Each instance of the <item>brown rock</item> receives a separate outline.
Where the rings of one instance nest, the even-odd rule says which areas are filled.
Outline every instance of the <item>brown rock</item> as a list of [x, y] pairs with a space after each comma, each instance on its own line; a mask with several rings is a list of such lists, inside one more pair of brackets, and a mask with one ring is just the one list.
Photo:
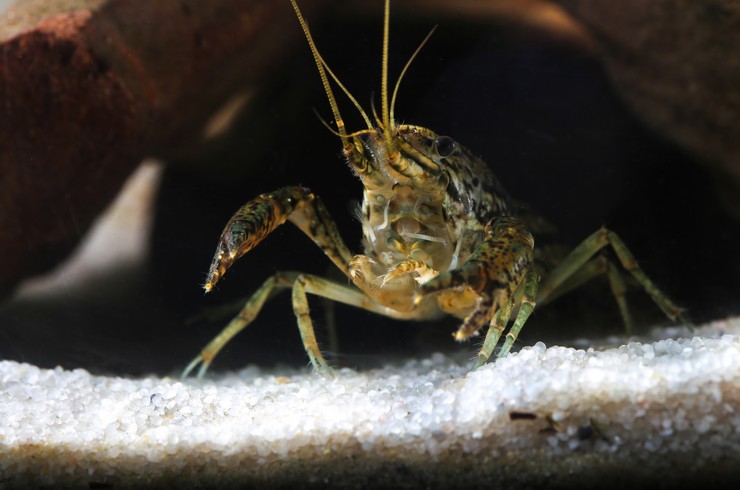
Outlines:
[[740, 220], [740, 91], [740, 4], [727, 0], [696, 2], [681, 0], [630, 0], [619, 2], [604, 2], [596, 0], [558, 0], [559, 4], [590, 33], [598, 46], [599, 56], [621, 96], [628, 102], [639, 117], [654, 129], [694, 155], [713, 170], [728, 207]]
[[[0, 292], [8, 292], [21, 278], [49, 268], [69, 252], [104, 206], [112, 199], [128, 174], [145, 156], [157, 153], [162, 148], [199, 136], [205, 119], [235, 91], [259, 84], [274, 67], [286, 45], [300, 36], [288, 2], [227, 0], [203, 2], [158, 2], [142, 1], [108, 1], [95, 10], [80, 9], [48, 17], [32, 28], [7, 37], [19, 28], [7, 19], [34, 18], [39, 9], [39, 1], [13, 7], [12, 15], [5, 14], [0, 72], [0, 220]], [[25, 5], [35, 8], [33, 15], [24, 15]]]

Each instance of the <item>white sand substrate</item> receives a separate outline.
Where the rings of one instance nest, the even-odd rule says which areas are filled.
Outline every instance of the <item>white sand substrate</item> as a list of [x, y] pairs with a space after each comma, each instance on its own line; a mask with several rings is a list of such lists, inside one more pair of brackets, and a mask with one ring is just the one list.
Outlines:
[[[81, 369], [46, 369], [11, 361], [0, 362], [0, 488], [35, 486], [107, 487], [146, 486], [169, 487], [310, 486], [513, 487], [569, 485], [617, 487], [630, 482], [653, 482], [661, 486], [692, 486], [697, 482], [731, 483], [740, 470], [740, 318], [711, 323], [684, 337], [632, 342], [616, 347], [578, 349], [537, 344], [469, 373], [469, 365], [438, 354], [369, 371], [339, 370], [335, 380], [327, 380], [304, 369], [275, 372], [249, 367], [237, 373], [209, 375], [205, 380], [148, 377], [140, 379], [95, 376]], [[680, 331], [661, 330], [663, 337]]]

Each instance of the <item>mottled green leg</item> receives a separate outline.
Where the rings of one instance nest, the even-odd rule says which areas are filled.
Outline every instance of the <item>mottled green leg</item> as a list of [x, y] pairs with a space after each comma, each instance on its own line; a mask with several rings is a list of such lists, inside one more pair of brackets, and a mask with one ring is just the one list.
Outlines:
[[617, 303], [625, 328], [627, 335], [632, 335], [634, 332], [634, 326], [626, 299], [626, 286], [622, 277], [622, 275], [614, 264], [610, 261], [603, 259], [606, 261], [607, 271], [607, 275], [612, 293]]
[[566, 279], [550, 294], [546, 298], [538, 297], [538, 305], [546, 304], [580, 286], [598, 276], [607, 275], [611, 290], [620, 311], [626, 331], [629, 336], [633, 331], [633, 324], [625, 296], [626, 288], [622, 275], [615, 265], [603, 255], [599, 255], [586, 263]]
[[536, 300], [540, 277], [536, 272], [530, 270], [527, 274], [523, 287], [522, 297], [520, 305], [519, 311], [512, 327], [510, 328], [503, 345], [497, 356], [499, 358], [506, 356], [510, 351], [521, 330], [533, 311], [536, 304]]
[[320, 352], [316, 341], [307, 298], [307, 293], [397, 319], [408, 319], [417, 318], [417, 314], [423, 316], [429, 313], [423, 310], [412, 310], [400, 312], [379, 304], [363, 292], [353, 287], [336, 283], [317, 276], [302, 274], [296, 277], [293, 287], [292, 296], [294, 310], [303, 342], [312, 364], [319, 373], [328, 377], [333, 377], [332, 371]]
[[[204, 286], [207, 293], [211, 290], [236, 260], [256, 246], [269, 234], [287, 221], [291, 222], [311, 238], [345, 275], [349, 275], [349, 265], [352, 255], [340, 237], [335, 224], [322, 202], [309, 189], [297, 186], [290, 186], [257, 196], [243, 206], [230, 218], [221, 234]], [[295, 300], [296, 294], [300, 296], [301, 286], [293, 285], [301, 274], [293, 272], [278, 274], [268, 279], [252, 296], [233, 320], [189, 364], [183, 372], [183, 378], [199, 365], [198, 376], [202, 377], [220, 350], [237, 334], [253, 321], [272, 292], [278, 288], [297, 287], [298, 293], [294, 292], [294, 306], [299, 317], [302, 338], [314, 366], [318, 368], [326, 364], [316, 345], [312, 327], [309, 332], [305, 318], [301, 319], [304, 300]], [[353, 297], [350, 302], [359, 302], [358, 297]]]
[[516, 219], [511, 217], [500, 217], [490, 223], [486, 228], [486, 235], [480, 247], [467, 262], [459, 268], [444, 272], [422, 285], [421, 291], [424, 295], [443, 290], [463, 287], [472, 289], [478, 296], [478, 301], [471, 313], [464, 319], [463, 323], [453, 335], [456, 340], [461, 341], [470, 337], [488, 324], [488, 330], [485, 338], [472, 369], [478, 368], [486, 362], [494, 350], [508, 322], [515, 304], [521, 305], [511, 333], [507, 336], [506, 353], [511, 348], [511, 344], [533, 310], [538, 286], [539, 276], [530, 269], [534, 241], [528, 229]]
[[475, 370], [484, 365], [488, 360], [492, 354], [510, 318], [514, 304], [514, 300], [506, 302], [495, 314], [489, 325], [489, 328], [482, 346], [476, 358], [476, 360], [472, 369]]
[[511, 217], [500, 217], [490, 223], [486, 228], [486, 235], [481, 245], [466, 263], [460, 267], [442, 273], [422, 285], [420, 289], [423, 295], [456, 288], [471, 288], [479, 297], [478, 303], [470, 314], [464, 319], [463, 323], [453, 335], [456, 340], [461, 341], [469, 338], [491, 322], [498, 310], [506, 306], [515, 296], [525, 279], [527, 271], [531, 264], [534, 241], [531, 234], [523, 224]]
[[477, 369], [485, 364], [492, 354], [510, 318], [514, 306], [518, 303], [520, 307], [513, 325], [507, 334], [505, 342], [497, 356], [499, 358], [503, 357], [509, 353], [513, 344], [524, 325], [533, 311], [536, 304], [536, 298], [540, 277], [535, 271], [529, 270], [526, 275], [523, 284], [512, 300], [508, 302], [497, 311], [491, 323], [482, 347], [473, 366], [473, 370]]
[[182, 377], [188, 376], [199, 364], [198, 377], [202, 377], [220, 350], [236, 335], [249, 325], [256, 317], [271, 294], [281, 289], [292, 287], [292, 302], [303, 344], [314, 368], [323, 375], [332, 376], [331, 369], [321, 353], [316, 340], [307, 298], [307, 293], [398, 319], [415, 319], [416, 311], [399, 312], [378, 304], [362, 292], [353, 287], [340, 284], [312, 275], [295, 272], [282, 272], [268, 279], [250, 298], [240, 312], [189, 364], [183, 372]]
[[[591, 260], [596, 253], [607, 245], [611, 246], [621, 264], [637, 281], [671, 320], [679, 320], [688, 325], [689, 323], [682, 313], [681, 309], [672, 302], [648, 277], [640, 267], [632, 254], [621, 239], [613, 232], [605, 228], [601, 228], [586, 239], [569, 254], [557, 268], [552, 271], [540, 289], [538, 298], [538, 302], [545, 302], [552, 296], [557, 295], [561, 285], [568, 286], [567, 281]], [[629, 319], [623, 292], [624, 286], [617, 271], [612, 272], [608, 266], [607, 271], [611, 285], [623, 316]]]
[[197, 377], [202, 378], [215, 357], [226, 344], [236, 335], [250, 324], [256, 317], [261, 310], [265, 302], [270, 295], [276, 288], [284, 285], [279, 282], [279, 275], [268, 278], [263, 284], [249, 299], [240, 311], [220, 333], [215, 337], [202, 349], [201, 353], [192, 360], [184, 370], [181, 377], [186, 378], [196, 366], [200, 365]]
[[331, 376], [331, 370], [321, 353], [316, 340], [307, 300], [306, 293], [309, 292], [335, 300], [356, 303], [361, 299], [352, 294], [345, 291], [336, 291], [347, 288], [312, 276], [292, 272], [277, 274], [269, 278], [250, 298], [240, 312], [201, 352], [183, 371], [182, 377], [186, 377], [199, 364], [198, 378], [202, 378], [218, 352], [236, 335], [249, 325], [258, 315], [271, 293], [279, 288], [284, 288], [292, 286], [292, 302], [303, 344], [312, 364], [317, 371], [326, 376]]
[[[334, 377], [332, 370], [324, 358], [318, 346], [312, 321], [310, 315], [310, 310], [306, 293], [309, 292], [323, 296], [326, 296], [321, 293], [322, 289], [318, 284], [325, 284], [325, 281], [319, 281], [307, 275], [300, 275], [295, 282], [292, 291], [292, 301], [294, 312], [296, 316], [301, 337], [304, 347], [315, 370], [325, 377]], [[334, 283], [328, 283], [332, 286], [336, 286]]]
[[[593, 279], [606, 273], [607, 269], [607, 259], [603, 256], [599, 256], [590, 260], [576, 270], [568, 277], [564, 280], [550, 293], [545, 296], [542, 289], [539, 290], [537, 301], [540, 306], [549, 303], [562, 296], [572, 291], [577, 289], [585, 283]], [[546, 280], [544, 286], [549, 281]]]

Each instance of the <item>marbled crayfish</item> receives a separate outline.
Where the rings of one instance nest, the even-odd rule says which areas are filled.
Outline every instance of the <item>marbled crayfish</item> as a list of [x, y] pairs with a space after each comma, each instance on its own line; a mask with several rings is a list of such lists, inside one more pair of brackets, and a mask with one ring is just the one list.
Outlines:
[[[389, 0], [385, 2], [380, 116], [371, 119], [331, 71], [319, 53], [295, 0], [291, 2], [308, 42], [333, 113], [344, 156], [365, 190], [358, 216], [362, 224], [364, 253], [356, 255], [346, 246], [321, 199], [305, 187], [286, 187], [256, 197], [238, 210], [223, 230], [204, 288], [209, 292], [234, 262], [288, 220], [305, 233], [351, 281], [351, 286], [308, 274], [293, 272], [280, 272], [267, 279], [236, 316], [184, 370], [187, 376], [197, 365], [202, 376], [223, 345], [255, 319], [267, 299], [276, 289], [291, 288], [292, 302], [303, 344], [315, 369], [325, 374], [332, 373], [317, 344], [306, 295], [316, 295], [394, 318], [424, 320], [447, 313], [465, 319], [453, 337], [462, 342], [487, 327], [485, 339], [475, 361], [474, 370], [488, 361], [512, 317], [513, 323], [497, 356], [506, 356], [537, 302], [541, 303], [597, 275], [607, 275], [626, 325], [630, 322], [624, 295], [624, 284], [616, 264], [597, 252], [609, 245], [620, 263], [672, 320], [683, 319], [681, 311], [644, 273], [616, 233], [603, 228], [590, 235], [539, 282], [547, 267], [536, 249], [532, 231], [537, 227], [519, 210], [486, 164], [453, 139], [423, 127], [395, 122], [394, 109], [399, 83], [423, 43], [404, 67], [391, 95], [388, 89]], [[331, 79], [339, 86], [361, 113], [368, 127], [348, 134], [332, 90]]]

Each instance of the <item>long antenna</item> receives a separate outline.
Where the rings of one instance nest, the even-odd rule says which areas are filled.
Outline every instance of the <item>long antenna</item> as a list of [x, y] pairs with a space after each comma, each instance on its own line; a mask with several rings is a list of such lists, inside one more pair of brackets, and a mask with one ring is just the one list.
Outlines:
[[402, 80], [411, 64], [428, 41], [436, 29], [437, 27], [436, 25], [426, 36], [420, 44], [413, 53], [403, 68], [395, 85], [392, 96], [390, 106], [389, 114], [389, 118], [392, 122], [394, 119], [394, 109], [398, 91]]
[[316, 47], [307, 24], [295, 0], [290, 0], [309, 45], [314, 59], [320, 75], [321, 81], [329, 101], [334, 118], [336, 122], [337, 128], [343, 143], [346, 144], [348, 140], [344, 122], [339, 111], [338, 106], [325, 71], [323, 61]]
[[359, 103], [353, 95], [349, 91], [334, 73], [326, 62], [322, 59], [322, 63], [328, 73], [334, 81], [344, 93], [350, 100], [360, 113], [369, 130], [373, 128], [372, 124], [367, 114]]
[[395, 131], [394, 121], [390, 117], [388, 91], [388, 64], [389, 42], [389, 28], [390, 6], [390, 0], [385, 0], [384, 17], [383, 39], [382, 56], [381, 79], [381, 107], [386, 144], [389, 155], [393, 153], [393, 140], [392, 135]]

